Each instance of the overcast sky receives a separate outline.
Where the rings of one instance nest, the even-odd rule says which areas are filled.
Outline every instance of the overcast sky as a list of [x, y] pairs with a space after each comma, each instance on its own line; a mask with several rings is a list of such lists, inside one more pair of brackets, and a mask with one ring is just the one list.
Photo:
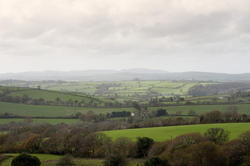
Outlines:
[[244, 0], [0, 0], [0, 73], [11, 72], [54, 70], [61, 70], [116, 69], [140, 68], [163, 69], [171, 72], [192, 71], [201, 71], [235, 73], [243, 73], [250, 72], [250, 0]]

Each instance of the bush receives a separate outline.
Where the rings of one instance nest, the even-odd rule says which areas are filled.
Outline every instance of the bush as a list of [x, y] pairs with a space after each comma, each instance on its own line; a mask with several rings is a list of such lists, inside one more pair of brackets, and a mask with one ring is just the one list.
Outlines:
[[57, 166], [75, 166], [75, 164], [73, 160], [72, 156], [68, 155], [66, 155], [60, 159], [56, 165]]
[[197, 144], [203, 141], [204, 139], [200, 133], [188, 133], [190, 134], [185, 134], [178, 136], [173, 140], [175, 141], [173, 141], [175, 146], [182, 145], [186, 145]]
[[169, 115], [168, 114], [166, 110], [161, 108], [162, 109], [158, 109], [156, 112], [156, 115], [157, 117]]
[[107, 157], [104, 163], [104, 166], [125, 166], [126, 165], [126, 161], [125, 157], [119, 156], [110, 156], [108, 157]]
[[11, 163], [11, 166], [40, 166], [41, 164], [40, 160], [37, 157], [26, 154], [20, 154], [20, 155], [14, 158]]
[[207, 141], [209, 142], [202, 142], [198, 144], [194, 144], [187, 146], [183, 146], [176, 149], [172, 150], [170, 156], [162, 156], [165, 157], [163, 158], [168, 157], [170, 164], [170, 165], [177, 166], [227, 166], [228, 161], [224, 151], [220, 147], [220, 145], [216, 145], [215, 143], [211, 142]]
[[148, 160], [144, 163], [144, 166], [169, 166], [169, 164], [167, 160], [163, 160], [157, 157], [154, 157]]
[[212, 128], [208, 129], [205, 133], [205, 137], [207, 137], [209, 141], [211, 141], [215, 143], [216, 144], [222, 144], [229, 140], [229, 132], [224, 130], [223, 128]]
[[154, 143], [154, 140], [150, 138], [146, 137], [139, 137], [138, 139], [137, 137], [136, 150], [136, 156], [140, 158], [141, 157], [146, 157], [148, 153], [149, 150]]

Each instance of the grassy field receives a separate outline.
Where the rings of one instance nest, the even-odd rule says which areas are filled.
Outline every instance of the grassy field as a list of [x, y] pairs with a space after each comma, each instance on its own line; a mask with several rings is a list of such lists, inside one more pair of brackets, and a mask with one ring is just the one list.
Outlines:
[[[40, 165], [43, 166], [56, 166], [57, 161], [63, 156], [47, 154], [31, 154], [39, 158], [42, 164]], [[74, 158], [74, 163], [75, 161], [76, 166], [103, 166], [103, 160], [101, 159], [90, 159]], [[19, 155], [17, 154], [6, 154], [4, 155], [14, 156], [12, 157], [4, 161], [0, 166], [11, 166], [11, 162], [13, 158], [13, 157]], [[143, 162], [140, 160], [129, 160], [128, 165], [129, 166], [138, 166], [136, 165]]]
[[11, 118], [9, 119], [0, 119], [0, 124], [7, 124], [13, 122], [20, 123], [18, 122], [32, 121], [30, 122], [39, 124], [44, 123], [48, 123], [53, 125], [62, 123], [69, 124], [73, 124], [82, 122], [78, 119], [31, 119], [27, 120], [29, 119], [15, 118]]
[[91, 103], [89, 102], [95, 103], [99, 106], [102, 105], [100, 106], [104, 105], [104, 102], [112, 102], [111, 100], [105, 99], [99, 97], [99, 98], [94, 97], [83, 94], [76, 93], [72, 92], [65, 92], [49, 90], [44, 90], [36, 88], [26, 88], [10, 87], [0, 86], [0, 93], [3, 93], [5, 90], [5, 92], [7, 96], [18, 97], [23, 97], [24, 95], [32, 99], [44, 99], [44, 101], [55, 101], [59, 99], [61, 100], [59, 101], [65, 102], [70, 101], [68, 100], [82, 102], [87, 103]]
[[[236, 107], [238, 112], [244, 114], [242, 113], [250, 115], [250, 104], [236, 104], [234, 105], [194, 105], [176, 106], [162, 107], [161, 108], [165, 108], [169, 114], [175, 114], [177, 110], [178, 111], [181, 111], [183, 115], [187, 115], [190, 110], [195, 110], [198, 115], [202, 114], [216, 110], [222, 111], [222, 112], [226, 111], [230, 109], [230, 107], [234, 106]], [[160, 108], [160, 107], [153, 107], [150, 109], [155, 110]]]
[[[54, 106], [49, 106], [31, 105], [19, 104], [3, 102], [0, 102], [0, 114], [7, 113], [24, 116], [36, 116], [49, 117], [68, 116], [76, 114], [78, 112], [85, 113], [90, 110], [95, 112], [96, 113], [109, 113], [113, 111], [135, 111], [135, 109], [133, 108], [94, 108], [78, 107]], [[250, 104], [240, 104], [236, 105], [196, 105], [176, 106], [162, 107], [161, 108], [165, 108], [169, 114], [175, 114], [177, 110], [178, 111], [181, 111], [183, 115], [187, 115], [190, 110], [193, 110], [197, 112], [197, 114], [201, 114], [215, 110], [225, 111], [229, 109], [230, 106], [236, 106], [237, 109], [239, 113], [244, 113], [250, 115]], [[155, 110], [160, 108], [160, 107], [150, 107], [152, 108], [148, 108], [148, 110]]]
[[169, 140], [176, 137], [177, 136], [188, 133], [197, 132], [204, 133], [207, 129], [212, 128], [219, 127], [229, 131], [230, 133], [230, 139], [232, 139], [236, 138], [241, 134], [246, 131], [250, 130], [250, 123], [227, 123], [223, 124], [210, 124], [192, 125], [180, 126], [160, 127], [148, 128], [134, 129], [118, 130], [108, 131], [102, 132], [114, 140], [120, 137], [127, 137], [135, 141], [137, 137], [148, 137], [152, 138], [156, 141], [160, 141]]
[[56, 106], [46, 106], [34, 105], [18, 104], [14, 103], [0, 102], [0, 114], [7, 113], [24, 116], [31, 116], [52, 117], [56, 117], [60, 116], [61, 117], [73, 115], [77, 113], [78, 112], [85, 113], [88, 111], [93, 111], [96, 113], [108, 113], [114, 111], [134, 111], [134, 108], [96, 108], [76, 107]]
[[90, 97], [78, 95], [70, 93], [66, 93], [54, 91], [41, 90], [35, 89], [26, 89], [21, 91], [12, 92], [8, 95], [12, 96], [16, 96], [23, 97], [21, 96], [26, 95], [31, 98], [34, 99], [44, 98], [47, 101], [54, 101], [57, 99], [55, 98], [59, 98], [63, 101], [66, 101], [71, 99], [72, 100], [76, 100], [80, 101], [82, 100], [87, 101], [87, 102], [91, 100]]
[[137, 99], [150, 97], [157, 96], [162, 96], [183, 95], [187, 95], [189, 89], [195, 85], [200, 84], [205, 84], [200, 82], [192, 81], [123, 81], [107, 82], [103, 81], [97, 82], [78, 82], [48, 81], [46, 82], [18, 82], [10, 84], [3, 84], [1, 85], [14, 86], [22, 86], [35, 88], [39, 86], [43, 89], [59, 91], [70, 92], [82, 93], [90, 95], [93, 95], [101, 97], [114, 97], [120, 100]]

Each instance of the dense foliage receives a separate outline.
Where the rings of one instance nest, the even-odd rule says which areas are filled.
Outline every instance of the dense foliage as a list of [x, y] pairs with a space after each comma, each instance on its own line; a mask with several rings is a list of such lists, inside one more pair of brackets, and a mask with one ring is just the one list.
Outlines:
[[76, 166], [76, 165], [73, 160], [72, 156], [67, 154], [68, 155], [66, 155], [60, 159], [56, 165], [57, 166]]
[[11, 166], [40, 166], [41, 164], [40, 160], [37, 157], [26, 154], [20, 154], [20, 155], [14, 158], [11, 163]]
[[[145, 166], [200, 166], [242, 166], [249, 164], [250, 152], [250, 131], [246, 132], [240, 135], [239, 139], [231, 140], [228, 139], [230, 133], [220, 128], [209, 128], [203, 135], [199, 133], [193, 133], [181, 135], [171, 140], [167, 140], [163, 142], [156, 142], [152, 139], [147, 137], [140, 137], [134, 142], [126, 138], [121, 138], [112, 141], [110, 138], [103, 134], [94, 132], [87, 128], [72, 127], [64, 125], [53, 126], [45, 125], [34, 126], [17, 128], [11, 132], [0, 135], [0, 145], [1, 153], [27, 152], [32, 153], [61, 154], [61, 155], [70, 154], [76, 157], [97, 158], [104, 158], [106, 166], [118, 165], [122, 166], [126, 164], [127, 158], [141, 158], [145, 159]], [[70, 164], [74, 165], [71, 158], [67, 156], [61, 159], [57, 164], [60, 165]], [[21, 158], [30, 158], [23, 154]], [[12, 161], [15, 163], [18, 158]]]

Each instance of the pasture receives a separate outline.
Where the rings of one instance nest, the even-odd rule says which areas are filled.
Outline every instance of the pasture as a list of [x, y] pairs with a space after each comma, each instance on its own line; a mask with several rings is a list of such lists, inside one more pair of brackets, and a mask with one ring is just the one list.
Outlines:
[[71, 92], [54, 91], [50, 90], [44, 90], [37, 88], [30, 88], [12, 87], [8, 87], [0, 86], [0, 95], [1, 95], [18, 98], [21, 101], [25, 99], [25, 97], [30, 99], [37, 100], [42, 100], [45, 102], [68, 103], [66, 102], [74, 104], [77, 100], [78, 104], [79, 102], [87, 104], [90, 103], [94, 103], [98, 106], [103, 106], [105, 102], [113, 102], [110, 100], [101, 98], [98, 98], [86, 95], [87, 94], [82, 94]]
[[57, 81], [37, 82], [18, 82], [11, 84], [1, 84], [3, 85], [20, 86], [24, 86], [28, 87], [35, 88], [39, 86], [43, 89], [68, 92], [82, 93], [85, 94], [108, 98], [112, 98], [114, 97], [119, 100], [124, 100], [133, 99], [137, 100], [139, 99], [160, 96], [187, 95], [189, 88], [190, 88], [198, 84], [204, 84], [197, 81], [140, 81], [120, 81], [108, 82], [104, 81], [90, 82], [67, 82], [61, 81], [55, 82]]
[[238, 137], [243, 133], [249, 130], [250, 130], [250, 123], [226, 123], [222, 124], [209, 124], [191, 125], [179, 126], [159, 127], [148, 128], [132, 129], [119, 130], [107, 131], [102, 132], [114, 140], [121, 137], [126, 137], [131, 139], [135, 141], [137, 137], [149, 137], [155, 140], [156, 141], [163, 141], [172, 139], [180, 135], [189, 133], [198, 132], [202, 134], [208, 129], [211, 128], [215, 128], [217, 127], [222, 128], [229, 131], [230, 133], [230, 139], [234, 139]]
[[8, 113], [11, 114], [23, 116], [38, 117], [62, 117], [74, 115], [78, 112], [82, 113], [86, 113], [88, 111], [92, 111], [98, 114], [101, 113], [108, 113], [114, 111], [120, 111], [118, 110], [125, 111], [134, 111], [134, 108], [95, 108], [81, 107], [77, 107], [57, 106], [52, 106], [40, 105], [36, 105], [18, 104], [14, 103], [0, 102], [0, 114]]
[[26, 89], [22, 90], [14, 91], [8, 94], [11, 96], [17, 96], [22, 97], [23, 95], [27, 95], [29, 97], [33, 99], [37, 99], [42, 98], [46, 100], [47, 101], [54, 101], [58, 98], [63, 101], [72, 100], [79, 100], [79, 101], [83, 100], [87, 102], [91, 100], [91, 98], [87, 96], [72, 94], [74, 93], [68, 93], [53, 91], [42, 90], [36, 89]]
[[165, 108], [169, 114], [174, 114], [177, 112], [175, 111], [180, 111], [183, 115], [187, 115], [190, 110], [193, 110], [199, 115], [216, 110], [223, 112], [227, 111], [231, 109], [230, 107], [235, 107], [239, 113], [244, 114], [250, 115], [250, 104], [239, 104], [227, 105], [220, 104], [216, 105], [191, 105], [177, 106], [159, 107], [153, 107], [149, 108], [152, 110], [156, 110], [160, 108]]
[[[88, 111], [92, 111], [98, 114], [101, 113], [105, 114], [108, 113], [115, 111], [129, 111], [133, 112], [136, 111], [135, 108], [98, 108], [78, 107], [56, 106], [35, 105], [19, 104], [14, 103], [0, 102], [0, 114], [8, 113], [11, 114], [23, 116], [36, 117], [62, 117], [74, 115], [78, 112], [82, 113], [86, 113]], [[235, 106], [236, 107], [238, 112], [240, 113], [244, 113], [250, 115], [250, 104], [238, 104], [234, 105], [191, 105], [179, 106], [157, 107], [149, 107], [148, 110], [156, 110], [160, 108], [165, 108], [169, 114], [175, 115], [177, 111], [182, 113], [182, 115], [187, 115], [190, 110], [195, 110], [198, 115], [209, 112], [215, 110], [223, 111], [227, 111], [231, 106]]]
[[7, 119], [8, 118], [4, 119], [0, 119], [0, 124], [4, 124], [13, 123], [11, 122], [19, 123], [26, 122], [39, 124], [46, 123], [54, 125], [62, 123], [69, 124], [81, 123], [81, 120], [77, 119], [39, 119], [35, 118], [31, 119], [15, 118], [11, 118]]

